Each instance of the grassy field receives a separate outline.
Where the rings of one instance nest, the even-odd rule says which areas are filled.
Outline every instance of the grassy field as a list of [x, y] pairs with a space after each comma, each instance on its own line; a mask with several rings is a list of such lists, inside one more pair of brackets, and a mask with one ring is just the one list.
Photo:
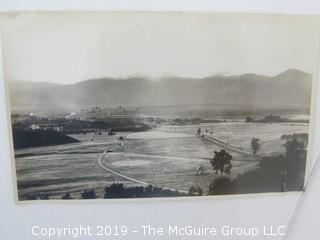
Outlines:
[[[16, 152], [16, 165], [19, 193], [21, 200], [33, 194], [48, 194], [50, 198], [60, 198], [67, 191], [71, 192], [75, 198], [80, 198], [80, 191], [89, 188], [95, 188], [98, 197], [103, 197], [103, 188], [115, 182], [121, 182], [128, 186], [137, 185], [103, 170], [97, 163], [97, 159], [106, 148], [111, 148], [119, 143], [118, 136], [124, 136], [124, 145], [117, 150], [106, 154], [103, 159], [103, 164], [122, 174], [162, 187], [168, 187], [186, 191], [192, 186], [199, 186], [206, 192], [211, 181], [217, 177], [210, 167], [209, 159], [213, 156], [213, 152], [221, 149], [195, 135], [198, 125], [192, 126], [163, 126], [147, 132], [131, 133], [119, 133], [115, 136], [109, 136], [105, 132], [98, 136], [93, 133], [76, 135], [71, 135], [82, 142], [55, 146], [21, 149]], [[270, 155], [285, 152], [279, 137], [284, 134], [308, 132], [308, 124], [289, 124], [281, 123], [267, 124], [231, 122], [201, 125], [202, 130], [207, 129], [220, 139], [236, 146], [240, 146], [245, 149], [250, 149], [250, 141], [252, 137], [259, 137], [263, 143], [261, 151]], [[233, 167], [230, 177], [234, 178], [243, 173], [256, 168], [259, 163], [238, 154], [233, 154]], [[209, 173], [205, 176], [196, 176], [196, 169], [202, 165]]]

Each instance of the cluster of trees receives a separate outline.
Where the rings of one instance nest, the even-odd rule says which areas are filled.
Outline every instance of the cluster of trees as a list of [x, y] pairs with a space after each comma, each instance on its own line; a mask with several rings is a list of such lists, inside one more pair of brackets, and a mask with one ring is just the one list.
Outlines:
[[106, 130], [111, 128], [115, 131], [145, 131], [151, 129], [151, 126], [150, 126], [139, 119], [128, 118], [124, 119], [116, 119], [111, 118], [106, 120], [92, 120], [66, 119], [62, 118], [52, 119], [47, 119], [43, 118], [38, 120], [32, 120], [28, 119], [23, 121], [16, 122], [13, 124], [13, 128], [18, 129], [24, 129], [29, 128], [31, 124], [37, 124], [54, 125], [61, 126], [63, 130], [63, 133], [69, 134], [72, 133], [78, 133], [98, 130], [98, 131], [102, 130]]
[[115, 183], [105, 188], [105, 191], [104, 198], [133, 198], [154, 197], [170, 197], [187, 196], [187, 194], [167, 189], [163, 189], [152, 185], [149, 185], [145, 187], [141, 186], [129, 187], [125, 187], [124, 184], [120, 183]]
[[260, 119], [256, 119], [252, 117], [248, 117], [246, 118], [246, 122], [258, 122], [262, 123], [279, 122], [283, 122], [287, 120], [287, 119], [282, 118], [280, 115], [269, 115], [265, 116], [266, 117]]
[[102, 120], [89, 121], [81, 120], [68, 120], [70, 121], [64, 120], [64, 121], [62, 125], [65, 133], [75, 133], [81, 131], [90, 131], [99, 130], [97, 131], [103, 130], [105, 131], [109, 129], [112, 129], [112, 131], [122, 132], [125, 131], [143, 131], [150, 130], [151, 126], [137, 119], [115, 119], [110, 118], [110, 119], [104, 121]]
[[[220, 178], [214, 180], [214, 181], [210, 186], [209, 193], [215, 192], [216, 193], [224, 194], [230, 192], [232, 188], [233, 190], [233, 185], [230, 179], [226, 178], [223, 177], [223, 174], [230, 174], [233, 166], [232, 165], [231, 160], [232, 162], [233, 157], [230, 153], [223, 149], [223, 150], [218, 151], [214, 151], [214, 155], [212, 159], [210, 159], [210, 163], [212, 167], [216, 174], [220, 174]], [[254, 157], [255, 157], [259, 150], [260, 150], [261, 146], [259, 138], [252, 138], [251, 143], [252, 152]], [[193, 195], [203, 195], [203, 190], [199, 187], [195, 187], [193, 186], [189, 188], [189, 193]], [[199, 135], [201, 135], [201, 128], [198, 128], [197, 133]]]
[[232, 173], [231, 172], [232, 166], [231, 161], [233, 158], [231, 154], [224, 150], [220, 150], [222, 151], [214, 151], [214, 157], [210, 160], [213, 170], [215, 170], [216, 174], [220, 173], [220, 177], [222, 177], [223, 173], [228, 174]]
[[245, 120], [246, 122], [251, 123], [249, 122], [260, 123], [277, 123], [285, 122], [302, 123], [308, 123], [309, 121], [310, 120], [302, 119], [292, 119], [284, 118], [279, 115], [268, 115], [263, 118], [256, 118], [248, 116]]
[[[249, 193], [268, 192], [297, 191], [303, 190], [306, 160], [307, 134], [294, 134], [292, 135], [285, 135], [281, 137], [284, 141], [285, 155], [262, 157], [257, 168], [256, 169], [245, 173], [232, 180], [228, 178], [221, 177], [212, 181], [209, 187], [208, 195], [231, 194]], [[260, 149], [260, 147], [253, 147], [253, 154], [257, 154], [254, 149]], [[257, 140], [253, 140], [252, 143], [256, 144]]]
[[198, 186], [197, 187], [191, 186], [189, 189], [189, 195], [192, 196], [202, 196], [204, 192], [203, 189]]
[[[194, 195], [199, 195], [199, 193], [189, 193], [189, 194], [171, 190], [167, 189], [160, 188], [152, 185], [149, 185], [145, 187], [141, 186], [127, 187], [123, 185], [125, 184], [119, 183], [114, 183], [104, 189], [104, 199], [113, 198], [135, 198], [158, 197], [174, 197]], [[98, 197], [94, 189], [87, 189], [82, 191], [80, 195], [82, 199], [97, 199]], [[46, 194], [42, 195], [31, 195], [27, 197], [27, 200], [48, 200], [49, 196]], [[64, 200], [68, 200], [75, 199], [69, 191], [60, 198]]]
[[171, 124], [183, 125], [190, 124], [195, 124], [193, 125], [204, 123], [218, 123], [222, 122], [220, 120], [210, 119], [194, 118], [176, 118], [171, 121]]
[[[266, 192], [280, 192], [284, 191], [283, 184], [283, 171], [284, 157], [280, 155], [279, 156], [267, 157], [262, 158], [257, 168], [253, 170], [238, 176], [234, 179], [226, 178], [221, 178], [215, 179], [210, 183], [209, 188], [208, 195], [214, 195], [237, 194], [253, 193]], [[301, 185], [299, 186], [295, 185], [295, 190], [300, 190]]]

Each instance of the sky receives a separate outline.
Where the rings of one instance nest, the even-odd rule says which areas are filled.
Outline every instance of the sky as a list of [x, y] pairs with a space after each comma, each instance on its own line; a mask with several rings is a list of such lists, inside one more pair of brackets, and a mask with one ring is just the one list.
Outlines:
[[5, 78], [11, 80], [69, 84], [89, 79], [107, 77], [124, 78], [128, 76], [142, 76], [158, 79], [165, 76], [195, 77], [199, 78], [217, 74], [234, 75], [249, 73], [254, 73], [272, 76], [291, 68], [299, 69], [313, 74], [317, 61], [319, 38], [319, 18], [310, 16], [297, 16], [201, 13], [128, 13], [122, 12], [115, 13], [101, 12], [91, 13], [13, 13], [0, 15], [0, 29], [2, 33], [2, 48]]

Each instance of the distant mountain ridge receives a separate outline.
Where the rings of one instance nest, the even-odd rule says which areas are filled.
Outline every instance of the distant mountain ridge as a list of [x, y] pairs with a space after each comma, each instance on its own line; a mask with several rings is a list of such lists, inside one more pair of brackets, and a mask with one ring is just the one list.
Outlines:
[[52, 84], [10, 82], [9, 86], [11, 107], [15, 111], [41, 111], [58, 109], [73, 110], [95, 106], [106, 107], [120, 106], [138, 107], [157, 106], [211, 104], [228, 104], [241, 106], [246, 105], [258, 107], [283, 107], [309, 109], [310, 107], [312, 80], [312, 75], [296, 69], [291, 69], [271, 77], [254, 74], [245, 74], [237, 76], [229, 76], [219, 75], [203, 78], [193, 78], [171, 77], [164, 78], [156, 81], [141, 77], [132, 77], [124, 79], [105, 78], [88, 80], [73, 84], [66, 85]]

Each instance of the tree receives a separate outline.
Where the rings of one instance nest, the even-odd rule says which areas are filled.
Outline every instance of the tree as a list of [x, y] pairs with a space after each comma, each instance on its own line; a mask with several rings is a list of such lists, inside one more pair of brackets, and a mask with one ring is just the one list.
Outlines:
[[66, 192], [68, 193], [65, 193], [62, 197], [63, 200], [68, 200], [72, 199], [70, 192]]
[[105, 188], [105, 191], [104, 198], [121, 198], [125, 197], [125, 189], [123, 184], [121, 183], [113, 183], [113, 184]]
[[84, 190], [81, 194], [82, 199], [96, 199], [96, 194], [94, 189], [90, 189], [88, 190]]
[[224, 150], [219, 151], [221, 152], [216, 151], [215, 150], [213, 159], [210, 160], [210, 162], [213, 168], [216, 172], [216, 175], [219, 171], [220, 173], [220, 177], [222, 177], [223, 173], [230, 174], [232, 167], [231, 161], [233, 157], [231, 157], [233, 156]]
[[287, 138], [286, 142], [284, 145], [284, 146], [286, 149], [286, 157], [288, 160], [292, 159], [296, 159], [301, 160], [299, 159], [304, 159], [306, 154], [304, 142], [298, 140], [298, 139], [294, 137], [292, 138]]
[[200, 186], [196, 187], [192, 186], [189, 188], [189, 195], [196, 196], [202, 196], [203, 194], [203, 192], [202, 188], [198, 187]]
[[303, 189], [304, 182], [307, 153], [305, 143], [302, 138], [298, 138], [298, 136], [291, 135], [287, 137], [284, 146], [286, 149], [286, 155], [284, 159], [283, 170], [283, 191], [292, 190], [299, 190]]
[[44, 195], [40, 195], [39, 199], [40, 197], [40, 200], [49, 200], [49, 195], [47, 194], [42, 194]]
[[201, 128], [198, 128], [197, 133], [200, 137], [201, 134]]
[[198, 195], [201, 196], [203, 195], [203, 189], [198, 186], [197, 189]]
[[259, 138], [252, 138], [251, 142], [251, 146], [254, 157], [260, 149], [261, 147], [261, 146], [259, 142]]
[[253, 120], [253, 118], [251, 117], [247, 117], [246, 120], [246, 122], [252, 122]]

